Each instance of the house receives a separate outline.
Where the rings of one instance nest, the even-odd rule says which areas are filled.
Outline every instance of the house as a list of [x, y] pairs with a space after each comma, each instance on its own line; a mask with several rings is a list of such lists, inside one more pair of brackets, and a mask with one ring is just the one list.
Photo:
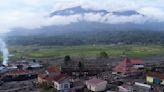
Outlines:
[[146, 75], [146, 80], [148, 83], [155, 84], [159, 84], [164, 85], [164, 74], [163, 74], [156, 72], [148, 72]]
[[48, 78], [48, 75], [44, 74], [38, 74], [38, 75], [37, 79], [39, 84], [46, 83], [44, 82], [49, 83], [52, 81], [52, 78]]
[[108, 81], [98, 79], [96, 78], [92, 78], [94, 79], [87, 80], [86, 83], [87, 88], [92, 91], [97, 92], [98, 91], [102, 91], [106, 90], [107, 82]]
[[64, 74], [60, 74], [60, 75], [51, 76], [47, 75], [43, 76], [45, 75], [39, 75], [38, 78], [38, 82], [41, 83], [45, 82], [49, 84], [53, 87], [59, 91], [64, 91], [68, 92], [66, 91], [70, 89], [70, 77], [69, 76]]
[[57, 67], [50, 67], [45, 71], [47, 75], [52, 76], [56, 76], [61, 74], [61, 72], [59, 68]]
[[[54, 79], [51, 79], [56, 76], [60, 75], [61, 74], [60, 69], [59, 69], [56, 67], [48, 67], [50, 68], [46, 68], [48, 69], [46, 70], [42, 73], [38, 74], [38, 82], [40, 83], [47, 82], [51, 81], [50, 82]], [[52, 78], [51, 78], [51, 77], [52, 77]]]
[[144, 66], [144, 62], [140, 60], [129, 59], [127, 56], [123, 61], [118, 64], [113, 70], [113, 73], [118, 74], [124, 76], [130, 76], [142, 74], [142, 73]]
[[42, 65], [38, 62], [29, 62], [27, 69], [39, 69], [43, 67], [43, 65]]
[[57, 68], [52, 67], [48, 68], [45, 72], [38, 75], [38, 82], [40, 83], [44, 83], [45, 82], [49, 84], [53, 87], [59, 91], [65, 92], [69, 92], [68, 91], [70, 88], [70, 77], [68, 75], [64, 74], [62, 74], [58, 68]]
[[16, 68], [23, 69], [39, 69], [43, 67], [42, 64], [41, 64], [38, 62], [32, 62], [28, 61], [30, 62], [24, 61], [18, 61], [16, 62], [10, 62], [7, 67], [7, 68], [12, 69], [18, 69]]
[[64, 91], [65, 90], [66, 91], [70, 89], [70, 77], [68, 75], [62, 74], [54, 78], [53, 83], [54, 88], [58, 90], [59, 91]]
[[0, 74], [2, 74], [8, 71], [9, 70], [5, 67], [7, 66], [1, 65], [0, 65]]
[[37, 78], [37, 74], [34, 73], [28, 70], [20, 70], [16, 69], [18, 70], [11, 70], [6, 73], [2, 76], [2, 80], [6, 82], [7, 81], [21, 81], [31, 79]]

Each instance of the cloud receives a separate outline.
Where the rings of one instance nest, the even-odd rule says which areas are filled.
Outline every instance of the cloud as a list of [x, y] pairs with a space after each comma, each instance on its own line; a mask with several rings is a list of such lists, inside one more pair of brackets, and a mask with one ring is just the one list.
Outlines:
[[[94, 22], [98, 22], [114, 24], [123, 23], [143, 23], [146, 21], [160, 22], [164, 22], [164, 6], [161, 4], [164, 3], [164, 0], [118, 0], [104, 0], [106, 1], [98, 0], [79, 0], [81, 1], [73, 0], [0, 0], [0, 21], [0, 32], [7, 32], [11, 30], [9, 29], [20, 27], [31, 29], [39, 28], [43, 26], [58, 25], [65, 25], [76, 22], [82, 21], [82, 20]], [[119, 16], [111, 14], [111, 13], [104, 15], [97, 13], [98, 14], [89, 13], [82, 15], [79, 14], [67, 16], [57, 16], [49, 17], [49, 14], [54, 11], [61, 10], [70, 7], [78, 6], [80, 5], [84, 8], [88, 8], [96, 10], [103, 9], [110, 11], [120, 11], [131, 10], [135, 10], [144, 15], [146, 16], [137, 15], [129, 16]]]
[[145, 7], [141, 8], [138, 12], [139, 12], [143, 14], [147, 17], [147, 21], [148, 20], [151, 21], [149, 20], [153, 21], [164, 22], [164, 11], [158, 8], [152, 7]]
[[119, 0], [119, 2], [116, 0], [105, 0], [107, 1], [97, 0], [92, 1], [90, 0], [77, 0], [79, 1], [71, 0], [64, 0], [68, 2], [61, 2], [55, 3], [54, 8], [54, 10], [62, 10], [70, 7], [81, 6], [84, 8], [90, 8], [96, 10], [100, 9], [104, 9], [110, 11], [128, 10], [132, 10], [137, 8], [138, 7], [135, 2], [133, 2], [130, 0]]
[[77, 15], [63, 16], [53, 16], [52, 18], [48, 18], [44, 25], [44, 26], [55, 25], [66, 25], [72, 23], [78, 22], [78, 21], [82, 20], [82, 15], [77, 14]]
[[95, 22], [108, 23], [113, 24], [128, 23], [137, 23], [137, 24], [145, 22], [144, 21], [144, 17], [142, 15], [138, 15], [126, 16], [122, 16], [114, 15], [111, 13], [104, 15], [97, 13], [98, 14], [88, 13], [90, 14], [86, 14], [85, 13], [84, 18], [83, 20], [88, 21]]
[[68, 24], [77, 22], [82, 21], [95, 22], [106, 23], [113, 24], [128, 23], [135, 23], [139, 24], [144, 22], [145, 20], [144, 21], [144, 16], [140, 15], [124, 16], [120, 16], [114, 15], [111, 13], [104, 15], [100, 13], [87, 13], [83, 15], [77, 14], [77, 15], [61, 16], [54, 16], [50, 19], [49, 20], [46, 25], [66, 25]]
[[[9, 30], [10, 28], [19, 27], [27, 28], [31, 29], [36, 28], [42, 26], [45, 21], [46, 17], [44, 17], [39, 14], [28, 12], [29, 13], [25, 12], [21, 11], [22, 12], [18, 11], [13, 11], [15, 12], [10, 12], [8, 15], [8, 13], [1, 16], [0, 19], [1, 20], [0, 25], [0, 29], [2, 30], [3, 29], [8, 29]], [[3, 28], [1, 29], [1, 26]], [[4, 30], [5, 31], [7, 30]]]

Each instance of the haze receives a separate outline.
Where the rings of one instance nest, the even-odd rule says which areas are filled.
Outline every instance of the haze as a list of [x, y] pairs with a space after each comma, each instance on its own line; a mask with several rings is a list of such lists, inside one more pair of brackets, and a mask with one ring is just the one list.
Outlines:
[[[104, 0], [106, 1], [98, 0], [94, 0], [90, 1], [86, 0], [57, 0], [0, 0], [0, 21], [0, 32], [2, 33], [12, 31], [13, 28], [21, 28], [32, 29], [39, 28], [44, 26], [59, 25], [66, 25], [72, 23], [80, 21], [78, 20], [83, 20], [93, 22], [98, 22], [102, 23], [115, 24], [132, 23], [139, 24], [147, 22], [147, 21], [152, 22], [156, 22], [160, 23], [164, 22], [164, 7], [163, 5], [164, 1], [162, 0]], [[81, 6], [82, 8], [96, 10], [105, 10], [109, 12], [115, 11], [121, 11], [132, 10], [136, 11], [141, 14], [139, 15], [125, 16], [113, 15], [109, 13], [110, 14], [103, 15], [99, 13], [95, 14], [91, 13], [85, 14], [85, 17], [80, 14], [60, 16], [61, 15], [55, 15], [52, 17], [50, 17], [50, 14], [55, 11], [73, 7], [77, 6]]]

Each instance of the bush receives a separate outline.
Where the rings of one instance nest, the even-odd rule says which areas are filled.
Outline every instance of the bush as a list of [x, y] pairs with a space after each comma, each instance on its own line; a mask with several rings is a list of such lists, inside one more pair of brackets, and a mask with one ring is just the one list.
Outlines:
[[100, 58], [108, 58], [108, 54], [107, 53], [103, 51], [104, 52], [100, 52]]

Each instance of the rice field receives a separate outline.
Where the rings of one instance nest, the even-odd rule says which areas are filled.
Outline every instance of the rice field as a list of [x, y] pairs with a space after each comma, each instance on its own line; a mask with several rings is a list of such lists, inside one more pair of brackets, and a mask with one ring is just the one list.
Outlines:
[[49, 58], [64, 57], [65, 55], [69, 55], [72, 57], [98, 57], [100, 52], [105, 51], [107, 54], [108, 52], [109, 57], [118, 57], [124, 55], [124, 54], [129, 56], [132, 57], [140, 58], [145, 57], [149, 57], [159, 55], [164, 55], [164, 50], [163, 46], [157, 45], [83, 45], [79, 46], [13, 46], [9, 47], [9, 50], [12, 56], [10, 58], [11, 60], [20, 59], [25, 57], [26, 58]]

